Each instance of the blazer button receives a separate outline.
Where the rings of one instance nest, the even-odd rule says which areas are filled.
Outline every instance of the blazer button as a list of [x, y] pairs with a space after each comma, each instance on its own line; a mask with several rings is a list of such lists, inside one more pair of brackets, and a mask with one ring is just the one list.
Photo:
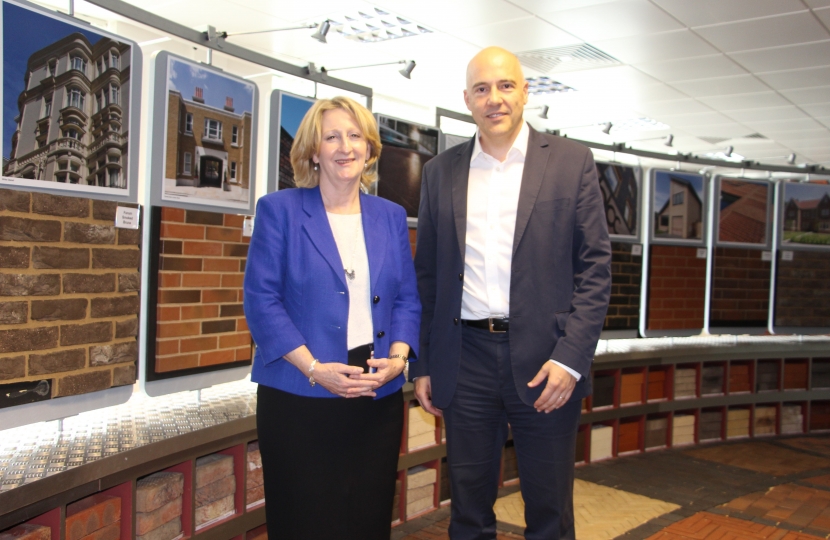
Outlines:
[[459, 273], [458, 276], [459, 280], [462, 281], [463, 281], [463, 273]]
[[385, 336], [385, 332], [384, 331], [380, 331], [377, 333], [377, 337], [380, 338], [384, 337]]
[[380, 297], [376, 295], [376, 296], [373, 297], [373, 303], [375, 304], [379, 303], [380, 299]]
[[453, 321], [455, 326], [456, 324], [456, 327], [459, 323], [459, 319], [458, 318], [454, 318]]

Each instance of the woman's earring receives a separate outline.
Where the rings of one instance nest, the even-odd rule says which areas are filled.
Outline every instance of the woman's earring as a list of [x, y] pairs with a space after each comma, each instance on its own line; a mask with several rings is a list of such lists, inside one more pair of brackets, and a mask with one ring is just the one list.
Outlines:
[[318, 171], [319, 169], [319, 165], [318, 163], [314, 163], [313, 165], [313, 169], [314, 171]]
[[365, 161], [364, 164], [364, 168], [367, 168], [369, 165], [368, 161]]

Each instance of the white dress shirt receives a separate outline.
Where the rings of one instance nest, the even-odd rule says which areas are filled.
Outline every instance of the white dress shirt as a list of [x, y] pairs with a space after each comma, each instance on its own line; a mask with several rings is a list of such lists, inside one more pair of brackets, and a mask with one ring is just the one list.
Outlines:
[[[527, 151], [529, 132], [528, 124], [524, 123], [507, 155], [506, 159], [502, 162], [482, 150], [478, 132], [475, 138], [468, 179], [465, 263], [461, 313], [461, 319], [508, 318], [510, 313], [510, 288], [513, 242], [521, 183]], [[579, 380], [581, 376], [578, 372], [551, 359]]]

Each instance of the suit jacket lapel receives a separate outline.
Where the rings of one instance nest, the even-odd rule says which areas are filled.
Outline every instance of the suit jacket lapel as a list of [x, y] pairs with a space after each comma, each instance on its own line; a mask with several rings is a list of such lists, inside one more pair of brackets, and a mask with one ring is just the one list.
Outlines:
[[546, 173], [546, 168], [550, 153], [548, 140], [528, 125], [530, 131], [521, 185], [517, 212], [512, 254], [515, 255], [528, 222]]
[[461, 260], [465, 260], [467, 212], [467, 192], [471, 157], [475, 142], [474, 136], [466, 143], [459, 145], [454, 159], [452, 165], [452, 206]]
[[388, 233], [388, 227], [382, 226], [379, 223], [381, 217], [378, 210], [373, 203], [372, 197], [361, 193], [360, 197], [361, 203], [362, 221], [368, 261], [370, 272], [370, 287], [373, 291], [379, 280], [380, 273], [384, 262], [389, 240]]
[[303, 209], [306, 215], [303, 227], [311, 241], [332, 268], [343, 287], [347, 287], [342, 262], [328, 220], [320, 192], [319, 187], [309, 189], [303, 189]]

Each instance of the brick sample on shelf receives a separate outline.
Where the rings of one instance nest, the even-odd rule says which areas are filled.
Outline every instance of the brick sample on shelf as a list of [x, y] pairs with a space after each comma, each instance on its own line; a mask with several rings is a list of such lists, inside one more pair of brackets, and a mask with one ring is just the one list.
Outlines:
[[246, 457], [247, 466], [246, 471], [246, 505], [250, 506], [264, 501], [264, 482], [261, 456], [258, 441], [247, 444]]
[[613, 427], [602, 425], [593, 425], [591, 428], [590, 453], [590, 461], [592, 462], [604, 459], [611, 458], [613, 453]]
[[657, 448], [666, 446], [667, 442], [668, 424], [668, 418], [663, 417], [661, 418], [650, 418], [646, 420], [645, 433], [645, 448]]
[[642, 403], [643, 399], [644, 375], [642, 372], [628, 374], [623, 373], [621, 377], [621, 387], [620, 404], [635, 404]]
[[66, 540], [79, 540], [107, 526], [120, 522], [122, 509], [120, 497], [99, 493], [70, 504], [66, 507], [65, 529]]
[[762, 260], [762, 251], [757, 249], [716, 247], [713, 254], [712, 282], [709, 326], [719, 328], [724, 327], [757, 328], [764, 331], [768, 323], [771, 268], [771, 261]]
[[157, 472], [141, 479], [137, 482], [136, 493], [136, 512], [150, 512], [155, 510], [174, 499], [182, 497], [184, 486], [184, 475], [181, 473], [167, 472]]
[[154, 353], [149, 355], [147, 373], [149, 380], [219, 368], [249, 365], [252, 357], [252, 342], [242, 307], [242, 289], [249, 239], [242, 234], [244, 216], [164, 207], [152, 209], [152, 227], [158, 240], [153, 246], [155, 257], [151, 256], [157, 285], [150, 293], [151, 332], [155, 335], [152, 341]]
[[724, 385], [724, 366], [720, 365], [712, 366], [706, 366], [705, 364], [701, 371], [701, 395], [715, 395], [723, 393]]
[[754, 412], [754, 436], [765, 435], [774, 435], [776, 432], [776, 422], [777, 418], [776, 411], [776, 407], [772, 406], [756, 406]]
[[675, 368], [674, 387], [674, 399], [687, 398], [691, 398], [696, 396], [696, 383], [697, 371], [693, 368]]
[[740, 393], [749, 393], [752, 388], [750, 378], [750, 365], [747, 363], [741, 363], [731, 362], [729, 369], [729, 394]]
[[51, 528], [46, 526], [26, 523], [11, 528], [4, 531], [0, 532], [0, 540], [51, 540]]
[[245, 535], [245, 540], [268, 540], [267, 531], [267, 525], [262, 525], [258, 527], [249, 531]]
[[652, 369], [648, 371], [647, 394], [647, 401], [662, 400], [667, 399], [666, 392], [666, 385], [667, 371], [664, 369]]
[[781, 407], [781, 434], [804, 433], [804, 419], [803, 410], [801, 405], [794, 405], [786, 404]]
[[697, 257], [697, 248], [693, 247], [660, 245], [652, 245], [650, 249], [648, 283], [648, 304], [646, 329], [655, 331], [666, 330], [695, 330], [703, 328], [705, 299], [706, 259]]
[[407, 446], [410, 451], [418, 448], [435, 444], [436, 418], [427, 412], [420, 406], [411, 406], [408, 411], [408, 433]]
[[622, 454], [626, 453], [639, 451], [640, 447], [639, 443], [640, 435], [640, 421], [637, 419], [630, 419], [626, 420], [621, 420], [619, 424], [617, 446], [618, 444], [618, 454]]
[[116, 229], [114, 222], [117, 202], [0, 189], [0, 305], [0, 395], [22, 390], [36, 390], [20, 401], [0, 399], [0, 408], [31, 401], [90, 393], [135, 383], [136, 378], [140, 269], [140, 230]]
[[808, 366], [807, 359], [786, 359], [784, 365], [783, 390], [806, 390], [808, 378]]
[[750, 410], [747, 408], [737, 408], [727, 410], [727, 439], [735, 438], [748, 437], [750, 434]]
[[830, 328], [830, 264], [830, 258], [826, 251], [793, 250], [791, 259], [785, 259], [780, 250], [776, 268], [774, 326], [781, 328]]
[[691, 414], [674, 414], [672, 421], [672, 446], [677, 446], [694, 444], [695, 440], [695, 416]]
[[142, 536], [136, 536], [136, 540], [167, 540], [175, 538], [182, 533], [182, 522], [181, 517], [177, 517], [172, 520]]
[[592, 404], [592, 408], [595, 409], [602, 407], [610, 407], [614, 405], [614, 394], [615, 378], [613, 375], [601, 374], [594, 374], [593, 385]]
[[642, 264], [642, 255], [632, 255], [632, 248], [634, 244], [619, 242], [611, 242], [612, 258], [611, 262], [612, 274], [611, 296], [603, 330], [637, 330], [639, 323], [639, 312]]
[[774, 391], [779, 389], [780, 362], [776, 360], [759, 360], [757, 363], [756, 388], [756, 392], [767, 391]]
[[196, 498], [194, 516], [197, 529], [213, 523], [233, 514], [235, 510], [235, 500], [236, 480], [234, 472], [234, 458], [230, 455], [216, 453], [196, 459], [195, 480]]
[[830, 359], [813, 359], [811, 367], [811, 388], [816, 389], [823, 389], [830, 388]]
[[722, 439], [723, 415], [721, 410], [711, 411], [702, 410], [700, 414], [699, 435], [699, 441], [709, 440]]

